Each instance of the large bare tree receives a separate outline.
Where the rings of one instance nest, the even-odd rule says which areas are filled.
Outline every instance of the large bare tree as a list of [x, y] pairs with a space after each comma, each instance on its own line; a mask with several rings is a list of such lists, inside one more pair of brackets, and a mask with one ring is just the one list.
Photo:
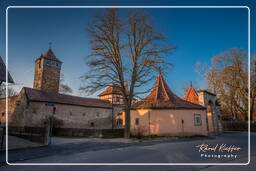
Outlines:
[[255, 99], [256, 97], [256, 79], [255, 74], [252, 67], [250, 72], [251, 77], [250, 84], [251, 82], [250, 101], [250, 105], [249, 107], [248, 98], [249, 97], [248, 80], [249, 76], [248, 71], [248, 54], [242, 50], [234, 48], [224, 52], [212, 58], [212, 62], [210, 67], [205, 71], [205, 77], [208, 83], [209, 88], [217, 94], [219, 99], [221, 103], [222, 110], [227, 111], [233, 115], [236, 119], [241, 117], [247, 118], [248, 110], [252, 113]]
[[60, 94], [72, 94], [73, 92], [72, 88], [71, 88], [66, 84], [65, 83], [64, 74], [61, 74], [60, 80], [59, 91]]
[[[6, 97], [6, 83], [0, 83], [0, 98], [2, 98]], [[18, 94], [13, 87], [9, 86], [8, 87], [8, 95], [9, 97], [14, 96]]]
[[83, 77], [84, 86], [79, 89], [87, 93], [93, 93], [105, 87], [113, 84], [119, 86], [122, 93], [125, 107], [125, 137], [130, 138], [130, 111], [133, 98], [149, 91], [148, 89], [140, 88], [144, 86], [156, 76], [156, 70], [160, 72], [167, 68], [169, 64], [165, 60], [165, 56], [170, 53], [174, 47], [166, 42], [164, 35], [156, 32], [149, 16], [142, 12], [137, 10], [129, 11], [128, 15], [120, 17], [118, 9], [109, 9], [100, 15], [96, 15], [93, 21], [88, 24], [87, 30], [91, 37], [91, 54], [86, 58], [89, 70]]

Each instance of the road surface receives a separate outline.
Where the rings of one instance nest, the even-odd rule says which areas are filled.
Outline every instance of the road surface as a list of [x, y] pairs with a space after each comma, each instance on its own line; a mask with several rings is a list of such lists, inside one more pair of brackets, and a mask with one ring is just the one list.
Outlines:
[[[61, 164], [78, 163], [130, 163], [143, 163], [147, 164], [158, 163], [221, 163], [225, 164], [244, 163], [248, 163], [248, 138], [246, 133], [234, 133], [227, 133], [211, 138], [204, 138], [193, 140], [188, 140], [172, 141], [132, 143], [118, 142], [108, 142], [92, 141], [84, 142], [80, 141], [71, 143], [65, 143], [57, 145], [53, 145], [48, 147], [40, 147], [24, 150], [20, 150], [10, 151], [9, 158], [9, 162], [14, 163], [57, 163]], [[222, 166], [206, 165], [202, 166], [198, 165], [188, 166], [154, 166], [150, 165], [122, 166], [99, 165], [85, 166], [78, 166], [70, 165], [62, 166], [58, 165], [38, 166], [3, 166], [0, 171], [12, 171], [16, 170], [23, 171], [30, 171], [50, 170], [54, 171], [75, 170], [90, 170], [97, 171], [114, 170], [131, 171], [151, 171], [155, 170], [159, 171], [180, 170], [187, 170], [191, 171], [196, 170], [245, 170], [247, 171], [256, 169], [256, 151], [255, 147], [256, 141], [256, 133], [251, 134], [251, 163], [246, 166]], [[195, 146], [206, 144], [210, 147], [216, 147], [215, 152], [214, 149], [208, 151], [204, 148], [205, 152], [199, 152], [199, 147]], [[227, 152], [228, 148], [223, 148], [223, 145], [220, 152], [220, 146], [223, 144], [228, 147], [232, 147], [233, 151], [229, 148], [230, 152]]]

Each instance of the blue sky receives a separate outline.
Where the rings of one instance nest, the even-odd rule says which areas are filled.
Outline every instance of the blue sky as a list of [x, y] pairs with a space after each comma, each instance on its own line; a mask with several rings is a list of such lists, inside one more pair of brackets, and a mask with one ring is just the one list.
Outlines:
[[[8, 13], [9, 31], [9, 69], [13, 77], [17, 84], [15, 87], [18, 91], [22, 86], [32, 87], [34, 75], [34, 61], [39, 55], [47, 50], [49, 46], [49, 42], [52, 42], [52, 48], [58, 58], [63, 61], [62, 72], [64, 74], [66, 83], [73, 89], [75, 95], [80, 95], [78, 90], [81, 84], [80, 77], [86, 72], [87, 68], [84, 61], [86, 55], [90, 54], [89, 36], [85, 30], [86, 25], [92, 20], [92, 17], [95, 12], [101, 12], [105, 9], [27, 9], [9, 9]], [[176, 45], [177, 47], [167, 60], [174, 65], [167, 73], [165, 78], [172, 90], [179, 96], [183, 96], [182, 84], [188, 84], [192, 80], [196, 88], [206, 88], [207, 86], [203, 78], [195, 72], [195, 65], [198, 61], [209, 64], [211, 57], [231, 48], [241, 48], [247, 51], [248, 45], [248, 20], [248, 12], [246, 8], [234, 9], [175, 9], [141, 9], [150, 15], [158, 31], [166, 35], [167, 41]], [[146, 4], [144, 0], [138, 3], [125, 1], [121, 3], [114, 1], [94, 1], [96, 2], [88, 1], [58, 1], [30, 1], [10, 1], [12, 2], [5, 1], [1, 5], [2, 14], [1, 12], [0, 20], [5, 20], [4, 10], [6, 6], [10, 5], [217, 5], [248, 5], [254, 12], [254, 4], [247, 4], [243, 1], [224, 1], [211, 1], [211, 3], [205, 4], [205, 2], [196, 1], [192, 4], [191, 1], [159, 1], [157, 4], [153, 2]], [[1, 22], [0, 31], [0, 54], [5, 60], [5, 34], [4, 36], [5, 28], [4, 22]], [[251, 52], [255, 52], [255, 40], [252, 39]], [[255, 33], [252, 31], [252, 37]], [[254, 27], [254, 22], [251, 26]]]

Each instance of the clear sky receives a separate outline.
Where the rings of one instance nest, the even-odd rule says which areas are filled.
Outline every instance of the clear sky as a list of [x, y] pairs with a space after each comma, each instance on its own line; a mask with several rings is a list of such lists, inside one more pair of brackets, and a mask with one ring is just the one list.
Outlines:
[[[32, 87], [34, 75], [34, 60], [48, 50], [49, 42], [52, 42], [52, 48], [58, 58], [63, 61], [62, 72], [65, 77], [65, 81], [74, 91], [74, 95], [80, 95], [78, 90], [81, 84], [80, 78], [87, 70], [84, 59], [90, 52], [89, 38], [85, 28], [95, 12], [100, 12], [105, 9], [38, 9], [25, 9], [9, 9], [8, 13], [9, 31], [9, 70], [17, 84], [14, 88], [19, 91], [23, 86]], [[158, 31], [166, 35], [168, 42], [175, 44], [178, 48], [166, 59], [174, 65], [168, 72], [165, 79], [173, 91], [179, 96], [183, 96], [182, 84], [188, 84], [192, 80], [196, 88], [206, 88], [207, 86], [203, 78], [198, 75], [195, 71], [195, 65], [198, 61], [209, 64], [211, 57], [231, 48], [241, 48], [246, 51], [248, 47], [248, 12], [247, 8], [233, 9], [175, 9], [141, 9], [150, 15]], [[1, 8], [2, 12], [0, 18], [1, 23], [0, 30], [0, 54], [5, 60], [5, 22], [5, 7], [11, 5], [247, 5], [254, 11], [255, 3], [247, 4], [243, 1], [211, 1], [206, 2], [196, 1], [192, 4], [191, 1], [159, 1], [158, 3], [142, 1], [138, 3], [133, 2], [101, 1], [66, 1], [62, 0], [48, 1], [30, 1], [2, 1]], [[255, 52], [255, 40], [252, 39], [251, 52]], [[254, 33], [252, 30], [252, 38]]]

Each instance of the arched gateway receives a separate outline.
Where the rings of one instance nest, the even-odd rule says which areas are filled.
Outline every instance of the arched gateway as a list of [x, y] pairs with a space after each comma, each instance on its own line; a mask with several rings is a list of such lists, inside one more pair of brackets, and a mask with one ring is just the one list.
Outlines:
[[209, 133], [221, 133], [222, 131], [222, 127], [220, 119], [220, 113], [219, 104], [214, 93], [212, 93], [206, 90], [200, 90], [196, 91], [191, 84], [187, 91], [185, 95], [184, 100], [188, 101], [192, 103], [201, 105], [206, 107], [207, 111], [207, 129]]

